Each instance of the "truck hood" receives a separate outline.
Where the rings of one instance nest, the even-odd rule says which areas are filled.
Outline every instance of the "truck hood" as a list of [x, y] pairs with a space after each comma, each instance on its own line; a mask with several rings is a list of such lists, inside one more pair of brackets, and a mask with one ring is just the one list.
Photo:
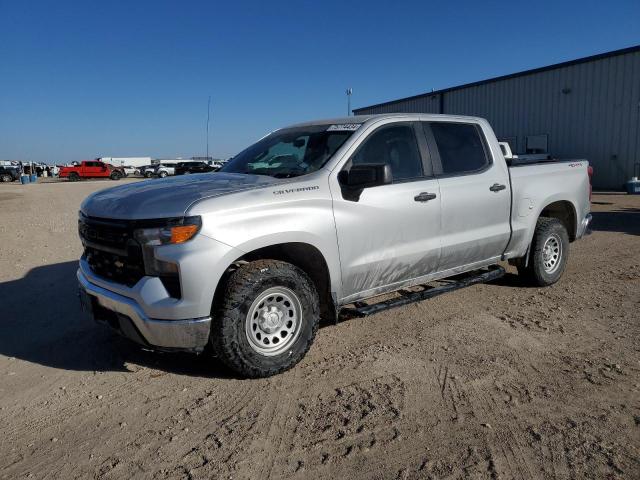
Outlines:
[[82, 213], [88, 216], [103, 218], [124, 219], [128, 220], [176, 217], [184, 215], [189, 206], [200, 199], [223, 195], [249, 189], [258, 188], [283, 181], [267, 176], [226, 173], [204, 173], [153, 180], [149, 180], [118, 186], [93, 193], [85, 199], [81, 206]]

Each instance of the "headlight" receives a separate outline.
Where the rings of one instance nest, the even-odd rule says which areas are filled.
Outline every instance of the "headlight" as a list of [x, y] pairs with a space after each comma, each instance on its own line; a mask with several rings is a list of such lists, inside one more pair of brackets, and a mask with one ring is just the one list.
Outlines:
[[[155, 248], [159, 246], [185, 243], [194, 237], [201, 228], [201, 217], [195, 216], [178, 219], [167, 219], [166, 224], [160, 224], [160, 226], [151, 226], [134, 230], [134, 238], [141, 244], [145, 271], [146, 275], [159, 277], [170, 295], [175, 298], [181, 297], [177, 264], [155, 258]], [[157, 221], [153, 223], [158, 225]]]
[[186, 242], [195, 236], [201, 228], [201, 218], [198, 216], [191, 217], [186, 217], [177, 221], [172, 221], [165, 226], [149, 228], [142, 228], [134, 231], [134, 236], [142, 246], [157, 246], [171, 244], [177, 244]]

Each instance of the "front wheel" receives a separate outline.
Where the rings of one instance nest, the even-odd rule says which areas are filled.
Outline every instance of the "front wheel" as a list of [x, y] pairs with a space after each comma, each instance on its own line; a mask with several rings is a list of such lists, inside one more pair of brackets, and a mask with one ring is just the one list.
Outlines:
[[1, 181], [4, 182], [13, 182], [13, 177], [9, 174], [3, 174], [0, 178]]
[[569, 237], [565, 227], [558, 219], [541, 217], [537, 222], [531, 247], [528, 265], [518, 267], [518, 273], [531, 285], [542, 287], [551, 285], [557, 282], [563, 274], [568, 259], [569, 249]]
[[161, 178], [165, 178], [167, 176], [167, 172], [166, 171], [162, 171], [157, 175]]
[[244, 377], [267, 377], [290, 369], [303, 358], [313, 342], [319, 323], [319, 299], [314, 284], [302, 270], [291, 264], [274, 260], [260, 260], [243, 265], [231, 274], [214, 305], [212, 314], [214, 321], [211, 331], [211, 343], [214, 351], [227, 366]]
[[117, 171], [113, 171], [110, 176], [110, 179], [113, 180], [119, 180], [122, 178], [122, 174], [121, 173]]

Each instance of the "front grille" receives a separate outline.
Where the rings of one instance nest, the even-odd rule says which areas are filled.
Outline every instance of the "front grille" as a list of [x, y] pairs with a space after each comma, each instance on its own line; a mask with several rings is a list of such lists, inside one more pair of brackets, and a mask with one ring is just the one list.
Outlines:
[[[133, 287], [146, 273], [142, 246], [134, 237], [135, 229], [158, 227], [170, 224], [176, 224], [182, 219], [158, 219], [123, 221], [90, 217], [80, 214], [79, 223], [79, 232], [84, 248], [83, 256], [93, 273], [107, 280]], [[178, 274], [160, 275], [159, 277], [170, 296], [177, 299], [181, 298], [181, 288]]]
[[141, 254], [139, 259], [103, 251], [97, 248], [85, 246], [84, 257], [92, 271], [97, 275], [114, 282], [124, 284], [130, 287], [134, 286], [145, 274], [144, 265]]
[[126, 253], [127, 246], [131, 242], [137, 243], [133, 238], [133, 230], [128, 222], [118, 221], [111, 221], [83, 216], [79, 219], [79, 234], [84, 243], [95, 245], [102, 250], [109, 251], [113, 253]]
[[133, 238], [134, 222], [114, 221], [81, 216], [79, 220], [79, 234], [85, 248], [83, 257], [87, 262], [91, 270], [97, 275], [113, 282], [124, 284], [130, 287], [136, 284], [145, 274], [144, 261], [140, 244]]

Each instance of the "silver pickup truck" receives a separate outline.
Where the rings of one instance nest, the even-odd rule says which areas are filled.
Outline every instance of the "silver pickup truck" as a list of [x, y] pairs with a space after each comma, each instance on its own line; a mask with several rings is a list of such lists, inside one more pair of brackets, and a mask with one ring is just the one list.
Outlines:
[[274, 131], [237, 155], [220, 172], [133, 183], [95, 192], [83, 202], [79, 215], [79, 233], [85, 249], [77, 272], [82, 303], [97, 321], [108, 324], [122, 334], [152, 349], [211, 352], [236, 372], [249, 377], [267, 376], [286, 370], [299, 362], [310, 348], [321, 320], [334, 321], [345, 306], [367, 314], [367, 300], [385, 294], [453, 277], [463, 285], [495, 277], [498, 262], [508, 260], [529, 283], [540, 286], [554, 284], [562, 274], [568, 258], [569, 244], [589, 231], [590, 179], [586, 160], [517, 165], [506, 159], [488, 122], [482, 118], [419, 114], [395, 114], [346, 118], [300, 124]]

